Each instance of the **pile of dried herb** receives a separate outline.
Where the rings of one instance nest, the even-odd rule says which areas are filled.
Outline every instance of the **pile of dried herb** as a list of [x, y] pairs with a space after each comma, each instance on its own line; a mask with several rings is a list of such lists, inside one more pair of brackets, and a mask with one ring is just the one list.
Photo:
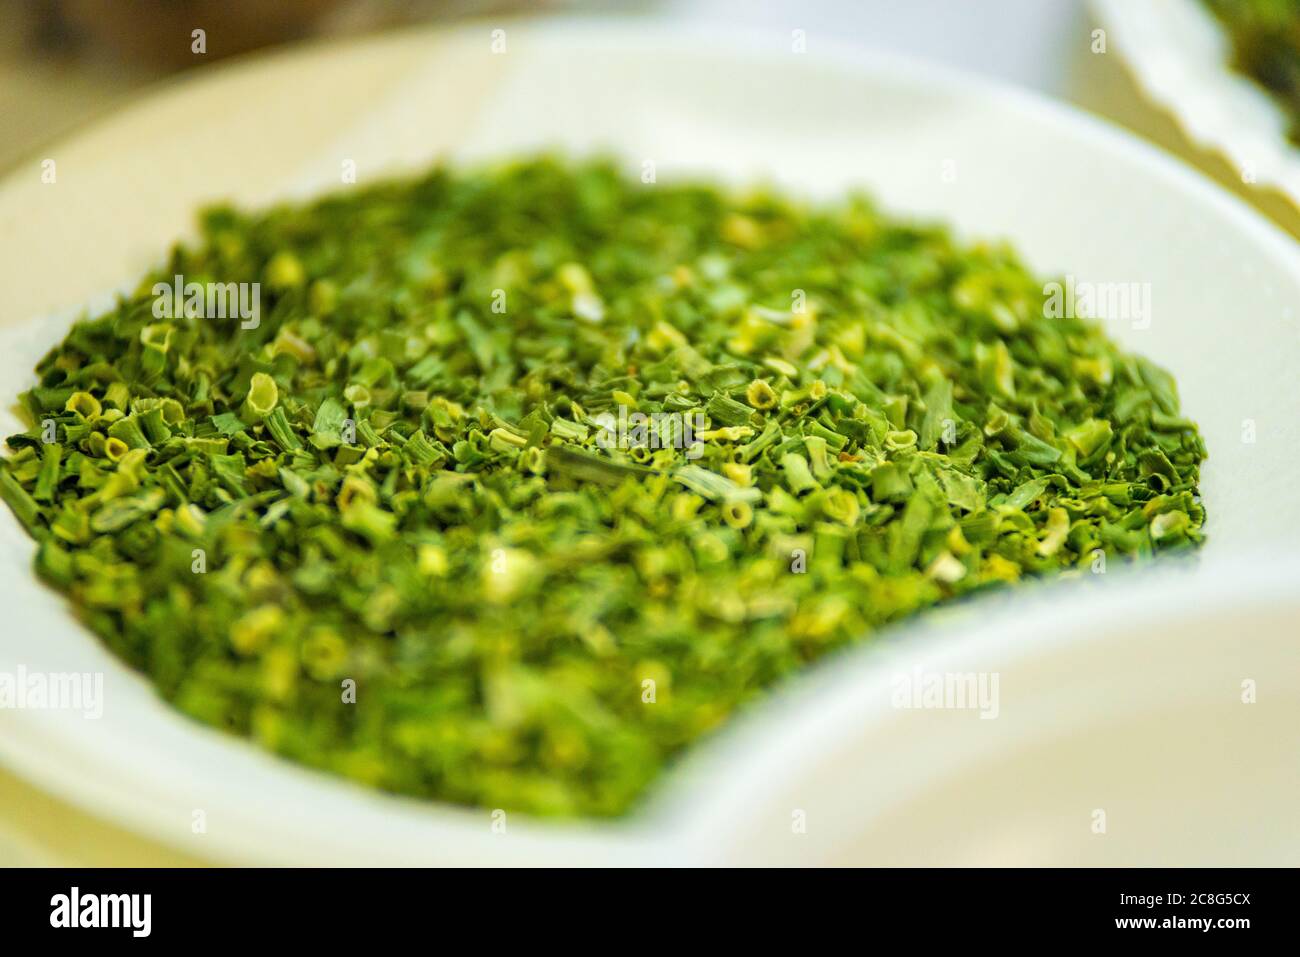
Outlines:
[[[955, 245], [944, 230], [891, 223], [862, 198], [811, 208], [765, 191], [732, 196], [707, 185], [647, 184], [622, 177], [611, 162], [538, 159], [479, 171], [432, 173], [255, 214], [219, 207], [203, 215], [201, 244], [183, 247], [110, 312], [81, 321], [38, 366], [39, 385], [23, 396], [32, 430], [10, 438], [0, 493], [39, 543], [38, 573], [69, 596], [86, 622], [180, 710], [299, 761], [394, 792], [547, 815], [615, 815], [628, 809], [673, 756], [786, 675], [915, 611], [975, 590], [1199, 542], [1204, 516], [1196, 488], [1205, 448], [1166, 371], [1120, 350], [1086, 320], [1044, 318], [1044, 288], [1004, 247]], [[261, 320], [158, 316], [156, 283], [260, 283]]]
[[1268, 89], [1290, 118], [1289, 137], [1300, 144], [1300, 7], [1295, 0], [1205, 0], [1208, 6], [1224, 25], [1232, 41], [1234, 65]]

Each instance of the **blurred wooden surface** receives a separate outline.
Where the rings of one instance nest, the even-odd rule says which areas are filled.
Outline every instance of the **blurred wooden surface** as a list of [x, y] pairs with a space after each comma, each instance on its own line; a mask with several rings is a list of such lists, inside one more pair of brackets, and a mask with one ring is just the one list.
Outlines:
[[84, 58], [73, 60], [55, 59], [36, 46], [37, 20], [32, 6], [12, 0], [6, 0], [4, 27], [0, 31], [0, 172], [8, 172], [24, 159], [40, 159], [33, 155], [39, 148], [94, 119], [106, 115], [162, 73], [104, 59]]
[[[652, 7], [654, 0], [624, 0], [611, 4], [578, 0], [128, 0], [0, 0], [0, 175], [25, 161], [40, 161], [39, 151], [54, 145], [62, 136], [106, 115], [172, 75], [202, 69], [228, 55], [245, 53], [300, 38], [345, 36], [424, 22], [449, 22], [470, 17], [610, 7], [629, 14]], [[206, 54], [194, 54], [190, 35], [195, 28], [205, 29]]]
[[207, 863], [108, 824], [49, 796], [0, 768], [0, 867], [51, 866], [87, 867], [134, 866], [183, 867]]

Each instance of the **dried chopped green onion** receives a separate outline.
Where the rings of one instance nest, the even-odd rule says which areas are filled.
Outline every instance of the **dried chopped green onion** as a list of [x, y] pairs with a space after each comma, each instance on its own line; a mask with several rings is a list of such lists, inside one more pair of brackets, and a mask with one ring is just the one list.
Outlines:
[[1208, 7], [1222, 21], [1228, 32], [1236, 67], [1256, 80], [1271, 92], [1290, 120], [1289, 135], [1293, 142], [1300, 143], [1300, 12], [1291, 0], [1204, 0]]
[[1205, 448], [1166, 371], [1122, 351], [1086, 320], [1045, 317], [1043, 285], [1001, 245], [959, 246], [943, 229], [891, 222], [862, 197], [811, 207], [762, 189], [734, 196], [707, 185], [629, 182], [611, 162], [537, 159], [472, 172], [444, 170], [256, 213], [220, 207], [203, 214], [201, 243], [179, 247], [141, 289], [184, 275], [263, 285], [260, 323], [187, 317], [158, 324], [143, 293], [79, 324], [41, 363], [23, 405], [31, 420], [0, 467], [0, 495], [40, 545], [36, 571], [70, 597], [86, 622], [181, 711], [305, 764], [397, 793], [553, 816], [625, 813], [685, 748], [786, 675], [935, 603], [1039, 575], [1093, 571], [1098, 553], [1120, 562], [1200, 544], [1205, 516], [1197, 488]]

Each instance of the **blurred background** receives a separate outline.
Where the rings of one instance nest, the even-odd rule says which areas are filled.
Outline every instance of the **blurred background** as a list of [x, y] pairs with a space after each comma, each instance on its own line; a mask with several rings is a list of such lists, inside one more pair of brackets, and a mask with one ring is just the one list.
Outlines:
[[[943, 62], [1064, 99], [1125, 125], [1206, 172], [1300, 237], [1300, 215], [1289, 201], [1244, 185], [1225, 161], [1193, 146], [1165, 113], [1147, 103], [1117, 56], [1096, 56], [1089, 49], [1094, 20], [1087, 0], [629, 0], [129, 0], [0, 0], [0, 174], [10, 171], [62, 136], [140, 95], [153, 86], [216, 68], [222, 59], [306, 40], [335, 39], [404, 26], [520, 16], [618, 15], [695, 25], [787, 31], [796, 28], [850, 42]], [[193, 52], [195, 29], [204, 30], [205, 53]]]
[[[613, 14], [734, 27], [795, 29], [939, 60], [1070, 99], [1087, 85], [1074, 76], [1088, 27], [1085, 0], [761, 0], [345, 0], [0, 0], [0, 170], [7, 170], [69, 130], [102, 115], [171, 75], [199, 73], [224, 58], [308, 38], [340, 37], [406, 25], [523, 14], [552, 15]], [[205, 54], [192, 50], [194, 29], [205, 31]]]
[[[0, 4], [0, 167], [6, 171], [65, 132], [108, 111], [173, 74], [199, 72], [223, 58], [308, 38], [340, 37], [412, 24], [515, 15], [576, 15], [599, 13], [788, 30], [794, 27], [946, 61], [1059, 95], [1069, 95], [1069, 51], [1084, 32], [1084, 0], [810, 0], [418, 0], [4, 0]], [[205, 30], [206, 54], [193, 53], [192, 31]]]

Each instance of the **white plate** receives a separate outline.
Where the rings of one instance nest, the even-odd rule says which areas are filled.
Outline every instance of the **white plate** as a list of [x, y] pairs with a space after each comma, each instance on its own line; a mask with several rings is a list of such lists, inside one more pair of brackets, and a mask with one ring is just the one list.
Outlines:
[[1090, 0], [1094, 15], [1143, 92], [1158, 106], [1169, 113], [1192, 142], [1224, 158], [1245, 184], [1275, 190], [1300, 210], [1300, 151], [1286, 136], [1292, 121], [1265, 88], [1232, 66], [1232, 40], [1219, 20], [1198, 0]]
[[[395, 799], [299, 768], [176, 716], [73, 622], [61, 598], [37, 584], [28, 568], [33, 547], [5, 509], [0, 524], [5, 624], [0, 632], [0, 670], [103, 671], [106, 709], [98, 721], [70, 712], [0, 711], [0, 759], [33, 782], [99, 815], [211, 860], [297, 863], [635, 863], [741, 861], [1134, 863], [1297, 862], [1299, 682], [1294, 644], [1296, 562], [1283, 556], [1300, 532], [1297, 469], [1300, 265], [1292, 242], [1241, 203], [1139, 141], [1065, 107], [958, 74], [809, 39], [807, 54], [792, 53], [789, 36], [682, 35], [628, 21], [533, 25], [506, 21], [507, 53], [491, 53], [490, 24], [323, 46], [221, 68], [162, 93], [54, 150], [58, 182], [43, 185], [36, 162], [0, 185], [0, 390], [7, 399], [30, 384], [30, 365], [64, 330], [75, 307], [136, 279], [189, 224], [195, 203], [213, 197], [256, 203], [335, 185], [345, 159], [365, 178], [444, 154], [468, 160], [545, 146], [616, 149], [635, 174], [651, 159], [661, 181], [697, 172], [738, 180], [764, 175], [803, 193], [825, 195], [864, 185], [895, 211], [950, 221], [965, 235], [1010, 238], [1035, 268], [1097, 282], [1150, 283], [1151, 322], [1113, 321], [1112, 335], [1172, 369], [1211, 450], [1203, 481], [1211, 537], [1200, 563], [1022, 590], [933, 614], [874, 645], [834, 658], [695, 752], [642, 812], [619, 824], [592, 826], [511, 820], [496, 834], [488, 813]], [[999, 674], [999, 715], [891, 708], [893, 679], [918, 669]], [[1241, 703], [1245, 681], [1257, 682], [1258, 702]], [[1106, 812], [1107, 833], [1093, 834], [1097, 811]], [[194, 812], [204, 811], [206, 833], [193, 833]]]

